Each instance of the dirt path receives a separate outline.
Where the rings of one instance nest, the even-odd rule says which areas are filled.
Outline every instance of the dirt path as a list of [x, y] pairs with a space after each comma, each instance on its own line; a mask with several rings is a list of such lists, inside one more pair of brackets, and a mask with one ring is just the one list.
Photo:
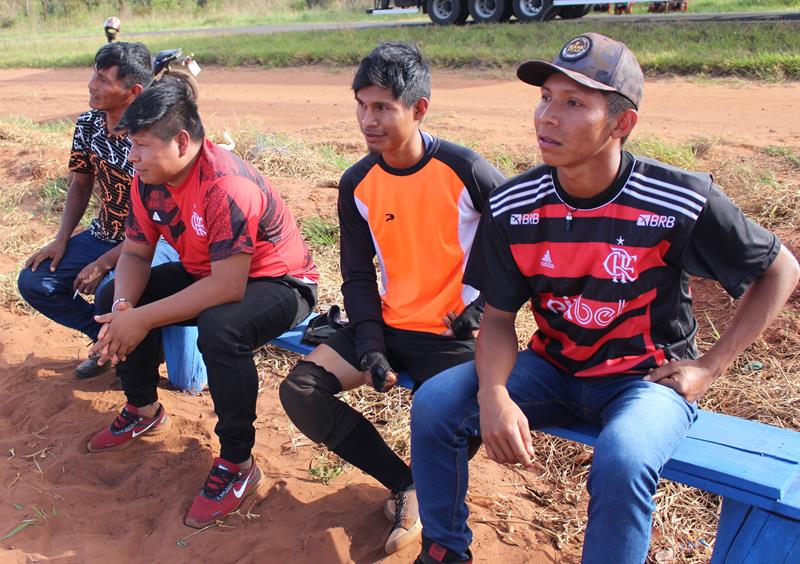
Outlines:
[[[202, 90], [201, 111], [210, 128], [256, 128], [267, 131], [290, 133], [311, 140], [359, 140], [353, 116], [354, 107], [349, 86], [353, 69], [331, 71], [317, 67], [270, 70], [255, 68], [227, 69], [207, 67], [200, 76]], [[700, 136], [723, 140], [727, 143], [749, 147], [776, 145], [800, 148], [800, 83], [770, 84], [740, 81], [713, 81], [701, 82], [678, 78], [648, 80], [637, 134], [655, 134], [670, 141], [683, 141]], [[502, 78], [445, 71], [435, 71], [432, 102], [427, 126], [432, 132], [467, 142], [477, 139], [487, 143], [524, 149], [533, 146], [532, 109], [539, 92], [508, 76]], [[84, 69], [32, 70], [0, 70], [0, 117], [24, 115], [36, 120], [71, 119], [86, 108], [86, 84], [90, 73]]]

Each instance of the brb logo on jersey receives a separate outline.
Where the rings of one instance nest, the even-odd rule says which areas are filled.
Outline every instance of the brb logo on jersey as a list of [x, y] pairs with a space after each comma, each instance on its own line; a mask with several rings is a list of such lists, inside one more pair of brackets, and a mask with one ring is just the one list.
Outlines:
[[637, 255], [632, 255], [625, 249], [621, 247], [615, 247], [611, 246], [611, 251], [604, 260], [603, 265], [604, 269], [612, 278], [613, 282], [618, 283], [626, 283], [635, 281], [637, 277], [635, 270], [635, 263], [637, 259]]
[[535, 225], [539, 223], [540, 217], [538, 213], [528, 213], [524, 214], [510, 214], [510, 225]]
[[203, 219], [197, 212], [193, 212], [191, 219], [191, 224], [197, 235], [204, 238], [207, 234], [204, 224]]
[[640, 214], [637, 220], [637, 226], [661, 227], [668, 228], [674, 227], [675, 223], [675, 216], [666, 216], [654, 214]]

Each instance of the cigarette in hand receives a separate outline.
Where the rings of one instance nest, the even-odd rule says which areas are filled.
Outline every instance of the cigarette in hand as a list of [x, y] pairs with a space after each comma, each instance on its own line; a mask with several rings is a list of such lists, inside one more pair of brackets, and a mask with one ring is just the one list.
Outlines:
[[75, 300], [79, 294], [79, 289], [76, 289], [73, 295], [73, 298], [71, 299]]

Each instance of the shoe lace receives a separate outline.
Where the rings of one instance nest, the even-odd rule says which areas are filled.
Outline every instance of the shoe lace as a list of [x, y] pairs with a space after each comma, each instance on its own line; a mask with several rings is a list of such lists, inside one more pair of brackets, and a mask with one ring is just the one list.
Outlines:
[[216, 465], [212, 469], [203, 487], [202, 492], [207, 498], [217, 498], [223, 493], [230, 483], [236, 479], [237, 474], [226, 469], [220, 465]]
[[123, 408], [123, 410], [119, 413], [117, 417], [112, 424], [112, 431], [120, 431], [128, 427], [139, 419], [139, 416], [134, 414], [127, 410], [127, 408]]
[[395, 516], [394, 525], [397, 526], [402, 524], [405, 518], [406, 506], [407, 508], [406, 497], [403, 491], [399, 493], [395, 494]]

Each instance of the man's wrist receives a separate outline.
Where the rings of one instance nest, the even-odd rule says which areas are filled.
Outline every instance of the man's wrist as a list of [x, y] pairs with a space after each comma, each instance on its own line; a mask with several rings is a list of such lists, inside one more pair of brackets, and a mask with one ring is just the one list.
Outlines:
[[117, 311], [116, 310], [117, 306], [118, 306], [123, 303], [128, 305], [131, 306], [131, 305], [130, 301], [126, 298], [122, 297], [114, 300], [111, 307], [111, 312]]
[[511, 398], [505, 385], [495, 384], [494, 385], [480, 386], [477, 396], [479, 405], [486, 403], [504, 399], [507, 398]]

